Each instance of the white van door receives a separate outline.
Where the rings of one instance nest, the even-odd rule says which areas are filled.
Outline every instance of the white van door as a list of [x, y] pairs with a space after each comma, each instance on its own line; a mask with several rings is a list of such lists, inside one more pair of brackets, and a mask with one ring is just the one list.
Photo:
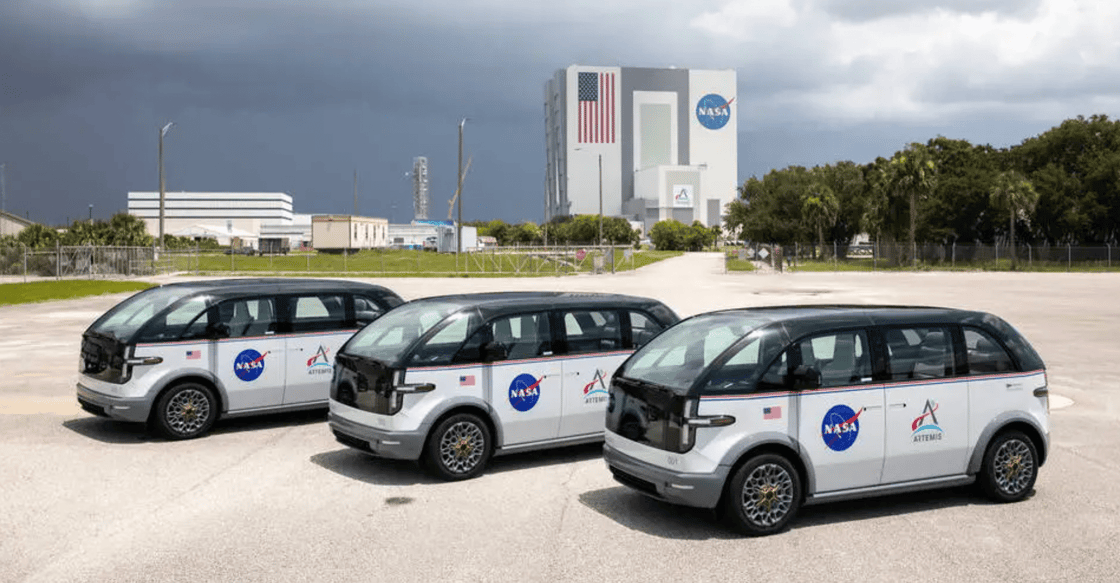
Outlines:
[[795, 387], [801, 390], [798, 396], [799, 403], [798, 438], [815, 470], [817, 493], [877, 485], [881, 479], [884, 451], [884, 389], [872, 384], [869, 345], [864, 330], [827, 333], [800, 341], [789, 349], [774, 366], [788, 367], [786, 375], [798, 370], [808, 371], [809, 384]]
[[501, 447], [506, 447], [553, 439], [558, 435], [562, 409], [562, 367], [559, 358], [552, 355], [552, 339], [547, 311], [496, 318], [490, 325], [494, 344], [500, 347], [506, 359], [484, 365], [484, 376], [490, 380], [491, 403], [502, 427], [504, 439]]
[[632, 351], [623, 349], [623, 337], [618, 312], [611, 310], [594, 310], [578, 309], [561, 312], [566, 343], [568, 349], [562, 362], [563, 389], [562, 417], [559, 428], [559, 438], [603, 433], [605, 429], [606, 404], [608, 399], [610, 379], [619, 366]]
[[968, 380], [962, 377], [955, 378], [952, 337], [949, 327], [932, 326], [888, 329], [885, 334], [891, 380], [886, 389], [886, 449], [882, 482], [886, 484], [945, 476], [965, 474], [970, 443], [969, 429]]
[[283, 398], [286, 371], [284, 366], [286, 341], [283, 337], [275, 337], [277, 321], [274, 298], [258, 298], [229, 300], [218, 305], [218, 322], [228, 327], [229, 337], [212, 342], [215, 361], [215, 373], [226, 389], [227, 408], [229, 412], [281, 405]]
[[348, 324], [344, 294], [307, 294], [285, 298], [290, 316], [291, 335], [287, 337], [286, 384], [283, 400], [284, 405], [305, 403], [324, 402], [328, 400], [335, 356], [342, 345], [356, 330]]

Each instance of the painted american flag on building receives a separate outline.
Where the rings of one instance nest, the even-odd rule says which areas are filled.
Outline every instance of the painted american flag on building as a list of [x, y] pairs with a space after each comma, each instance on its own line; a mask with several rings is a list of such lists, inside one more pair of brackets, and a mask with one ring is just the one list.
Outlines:
[[578, 143], [615, 143], [615, 92], [616, 74], [605, 72], [578, 72]]

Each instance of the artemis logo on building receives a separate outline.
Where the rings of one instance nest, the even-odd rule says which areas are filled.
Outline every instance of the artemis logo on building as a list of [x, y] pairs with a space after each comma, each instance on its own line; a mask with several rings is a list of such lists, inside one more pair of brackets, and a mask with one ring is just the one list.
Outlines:
[[728, 122], [730, 118], [730, 106], [734, 99], [728, 101], [718, 94], [707, 94], [701, 98], [697, 103], [696, 110], [696, 115], [699, 122], [705, 127], [712, 130], [717, 130], [723, 128]]

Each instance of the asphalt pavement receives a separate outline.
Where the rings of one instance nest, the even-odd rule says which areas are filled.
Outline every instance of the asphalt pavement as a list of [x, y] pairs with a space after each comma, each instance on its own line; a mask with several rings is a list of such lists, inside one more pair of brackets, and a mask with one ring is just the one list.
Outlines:
[[1120, 581], [1120, 505], [1116, 498], [1120, 471], [1119, 274], [1003, 273], [723, 273], [719, 254], [688, 254], [634, 272], [537, 279], [372, 279], [409, 299], [445, 293], [502, 290], [608, 291], [657, 297], [684, 315], [728, 307], [808, 303], [915, 304], [981, 309], [999, 315], [1024, 332], [1048, 365], [1050, 388], [1064, 407], [1052, 410], [1052, 451], [1029, 500], [1011, 505], [992, 504], [965, 488], [805, 508], [786, 533], [759, 539], [740, 538], [703, 511], [673, 506], [644, 497], [612, 481], [596, 445], [502, 457], [478, 480], [438, 483], [411, 463], [374, 459], [335, 442], [320, 412], [220, 421], [211, 435], [191, 442], [167, 442], [148, 436], [143, 428], [92, 417], [79, 409], [74, 398], [81, 330], [126, 295], [0, 307], [0, 581], [679, 581], [1079, 581]]

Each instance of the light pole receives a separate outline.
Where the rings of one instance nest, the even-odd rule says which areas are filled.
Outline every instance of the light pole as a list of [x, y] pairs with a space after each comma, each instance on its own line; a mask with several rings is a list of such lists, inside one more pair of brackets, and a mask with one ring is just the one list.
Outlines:
[[162, 250], [164, 242], [165, 228], [165, 186], [163, 156], [163, 139], [174, 123], [169, 121], [159, 132], [158, 153], [159, 177], [160, 198], [159, 217], [159, 248]]
[[92, 216], [93, 204], [89, 204], [89, 222], [92, 226]]
[[462, 155], [463, 151], [463, 132], [465, 123], [467, 119], [463, 118], [459, 125], [458, 158], [457, 190], [458, 196], [458, 209], [456, 245], [456, 258], [462, 250], [462, 207], [463, 159]]

